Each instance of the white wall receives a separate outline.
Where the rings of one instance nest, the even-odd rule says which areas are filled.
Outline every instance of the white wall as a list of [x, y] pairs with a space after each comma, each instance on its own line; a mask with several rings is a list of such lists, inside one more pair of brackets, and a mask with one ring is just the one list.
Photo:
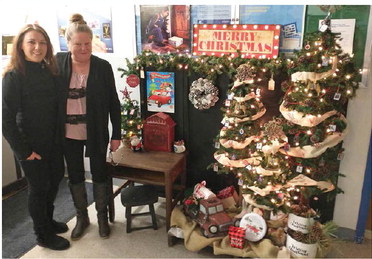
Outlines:
[[372, 126], [372, 77], [371, 66], [372, 34], [372, 9], [370, 13], [365, 56], [364, 59], [365, 77], [363, 81], [366, 84], [357, 90], [357, 96], [353, 99], [349, 101], [348, 108], [347, 119], [349, 123], [350, 130], [344, 141], [345, 155], [340, 165], [340, 173], [347, 177], [339, 177], [339, 187], [344, 190], [345, 194], [339, 194], [336, 199], [334, 214], [334, 220], [339, 226], [352, 229], [356, 229], [360, 204], [363, 183], [366, 167], [370, 137]]

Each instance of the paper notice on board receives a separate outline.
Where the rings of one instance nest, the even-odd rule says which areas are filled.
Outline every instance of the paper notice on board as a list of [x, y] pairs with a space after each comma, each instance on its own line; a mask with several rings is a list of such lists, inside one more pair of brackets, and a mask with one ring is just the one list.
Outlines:
[[[341, 37], [342, 39], [339, 43], [344, 53], [347, 53], [352, 54], [353, 52], [353, 44], [356, 20], [354, 19], [331, 19], [331, 31], [334, 33], [341, 33]], [[319, 20], [319, 27], [320, 27], [323, 20]]]

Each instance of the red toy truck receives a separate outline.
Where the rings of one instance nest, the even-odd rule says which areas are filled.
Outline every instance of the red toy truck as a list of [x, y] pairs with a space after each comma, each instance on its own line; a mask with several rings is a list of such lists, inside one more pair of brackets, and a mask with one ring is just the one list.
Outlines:
[[230, 226], [234, 225], [234, 221], [224, 211], [223, 207], [222, 202], [219, 198], [215, 197], [210, 197], [212, 198], [204, 199], [200, 200], [199, 211], [192, 211], [186, 207], [185, 209], [187, 214], [200, 225], [203, 235], [209, 238], [210, 237], [222, 236], [227, 235]]

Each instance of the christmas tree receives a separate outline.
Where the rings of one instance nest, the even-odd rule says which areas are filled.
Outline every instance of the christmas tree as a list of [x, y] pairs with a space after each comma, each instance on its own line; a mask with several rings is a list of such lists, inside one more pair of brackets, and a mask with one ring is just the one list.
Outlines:
[[[323, 32], [317, 32], [306, 35], [304, 49], [298, 52], [293, 60], [288, 59], [286, 64], [292, 80], [283, 82], [282, 87], [285, 94], [279, 109], [283, 117], [274, 119], [264, 124], [258, 121], [265, 111], [259, 97], [263, 84], [259, 85], [259, 81], [270, 78], [276, 61], [252, 65], [253, 60], [248, 61], [237, 69], [236, 81], [230, 90], [225, 104], [223, 126], [216, 140], [221, 144], [214, 156], [218, 163], [214, 165], [214, 170], [220, 173], [234, 173], [239, 179], [245, 201], [254, 206], [266, 210], [289, 212], [294, 204], [301, 204], [304, 212], [310, 211], [309, 198], [317, 199], [317, 195], [328, 192], [334, 196], [339, 191], [337, 184], [339, 159], [342, 149], [340, 143], [347, 132], [347, 123], [344, 115], [347, 100], [354, 95], [358, 84], [359, 75], [349, 54], [343, 53], [338, 43], [339, 38], [328, 29]], [[270, 63], [272, 71], [266, 67]]]
[[[268, 137], [269, 131], [274, 132], [267, 127], [267, 135], [265, 129], [260, 120], [265, 113], [266, 109], [261, 101], [261, 92], [268, 82], [273, 73], [282, 65], [275, 61], [251, 59], [237, 69], [236, 79], [232, 87], [228, 92], [228, 96], [223, 109], [225, 115], [222, 122], [223, 126], [217, 139], [218, 149], [215, 153], [214, 156], [218, 163], [214, 164], [214, 171], [221, 173], [234, 173], [239, 180], [239, 183], [242, 187], [243, 196], [248, 203], [256, 207], [266, 210], [277, 210], [282, 202], [277, 200], [281, 198], [281, 184], [283, 180], [280, 173], [278, 156], [272, 156], [280, 148], [276, 144], [277, 140], [276, 136]], [[283, 132], [280, 137], [284, 136]]]
[[317, 199], [317, 195], [327, 191], [335, 194], [340, 191], [337, 187], [338, 165], [342, 150], [340, 143], [348, 132], [348, 126], [345, 117], [345, 110], [348, 99], [355, 95], [355, 91], [358, 86], [359, 74], [354, 65], [352, 57], [348, 53], [343, 53], [338, 42], [340, 38], [327, 27], [323, 32], [316, 32], [309, 34], [305, 37], [305, 47], [297, 53], [296, 58], [288, 63], [291, 74], [291, 81], [281, 85], [286, 94], [280, 107], [280, 112], [286, 120], [282, 126], [284, 132], [288, 139], [287, 144], [279, 151], [288, 157], [288, 162], [291, 173], [289, 179], [288, 186], [295, 187], [296, 195], [290, 195], [291, 203], [302, 203], [309, 207], [309, 197]]
[[[259, 84], [260, 80], [266, 81], [275, 72], [271, 71], [267, 76], [266, 66], [251, 66], [251, 59], [237, 69], [236, 81], [228, 93], [228, 97], [225, 103], [223, 126], [217, 139], [219, 146], [214, 156], [218, 163], [214, 163], [214, 170], [220, 173], [233, 173], [239, 178], [244, 202], [259, 210], [269, 220], [268, 212], [272, 211], [274, 216], [278, 211], [290, 212], [288, 219], [288, 235], [285, 239], [284, 224], [277, 228], [269, 226], [267, 236], [275, 245], [284, 246], [287, 239], [287, 246], [293, 256], [298, 256], [298, 251], [291, 239], [311, 245], [308, 252], [314, 256], [324, 254], [329, 244], [329, 233], [335, 229], [334, 224], [330, 223], [323, 225], [313, 219], [317, 214], [312, 207], [312, 201], [317, 200], [319, 195], [327, 194], [331, 200], [340, 190], [337, 185], [339, 162], [343, 151], [341, 143], [348, 130], [348, 125], [345, 117], [347, 100], [355, 95], [360, 75], [355, 66], [352, 56], [343, 52], [339, 44], [340, 38], [329, 30], [329, 19], [324, 30], [306, 35], [304, 49], [298, 52], [293, 60], [288, 59], [286, 63], [291, 79], [282, 83], [282, 89], [285, 93], [279, 108], [281, 116], [265, 122], [260, 120], [266, 109], [259, 98], [264, 86]], [[297, 216], [306, 220], [297, 222]]]
[[121, 126], [122, 140], [124, 144], [128, 147], [130, 146], [130, 141], [132, 137], [137, 136], [141, 140], [142, 132], [142, 120], [140, 116], [140, 109], [138, 101], [130, 99], [130, 91], [129, 93], [126, 86], [125, 89], [122, 91], [123, 95], [121, 107]]
[[[288, 62], [291, 80], [281, 85], [285, 93], [280, 107], [280, 111], [285, 120], [282, 121], [282, 128], [287, 138], [287, 143], [279, 150], [288, 161], [285, 170], [289, 169], [288, 180], [285, 186], [286, 204], [290, 210], [288, 221], [287, 247], [293, 256], [299, 256], [299, 250], [295, 247], [298, 242], [309, 244], [308, 254], [312, 257], [321, 256], [329, 245], [329, 239], [324, 234], [328, 232], [329, 223], [323, 226], [312, 219], [318, 214], [312, 208], [313, 201], [318, 199], [319, 195], [328, 194], [327, 206], [333, 206], [329, 203], [340, 190], [337, 186], [339, 160], [342, 155], [341, 143], [348, 131], [348, 124], [345, 117], [347, 100], [355, 95], [355, 91], [358, 87], [359, 74], [354, 65], [352, 57], [348, 54], [343, 52], [338, 43], [339, 37], [330, 31], [330, 20], [326, 19], [321, 27], [322, 31], [309, 34], [305, 37], [305, 48], [298, 52], [294, 60]], [[303, 221], [303, 225], [297, 223]]]

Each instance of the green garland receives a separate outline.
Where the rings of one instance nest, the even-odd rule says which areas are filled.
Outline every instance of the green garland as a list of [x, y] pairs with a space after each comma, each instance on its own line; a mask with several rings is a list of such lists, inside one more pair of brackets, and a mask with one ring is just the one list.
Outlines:
[[203, 55], [195, 57], [188, 54], [180, 54], [174, 53], [162, 55], [157, 54], [150, 51], [143, 51], [141, 54], [136, 56], [132, 62], [126, 58], [126, 69], [120, 68], [117, 70], [122, 72], [122, 76], [133, 74], [140, 75], [140, 71], [149, 67], [156, 71], [164, 71], [171, 70], [186, 71], [190, 77], [192, 72], [193, 72], [215, 82], [218, 76], [225, 73], [231, 78], [237, 73], [236, 69], [242, 64], [249, 64], [257, 70], [262, 69], [266, 70], [265, 77], [269, 78], [273, 75], [279, 74], [285, 72], [286, 74], [287, 60], [284, 58], [279, 57], [276, 59], [250, 59], [242, 58], [239, 50], [232, 58], [232, 54], [220, 57]]
[[346, 122], [338, 116], [333, 116], [320, 123], [315, 127], [307, 127], [296, 125], [298, 124], [288, 123], [283, 125], [283, 130], [288, 138], [288, 142], [291, 147], [295, 147], [297, 146], [302, 147], [308, 145], [314, 145], [323, 142], [328, 135], [332, 133], [329, 129], [332, 125], [336, 126], [335, 132], [342, 133], [346, 127]]
[[251, 121], [247, 121], [242, 123], [241, 124], [240, 122], [238, 127], [234, 127], [230, 129], [226, 127], [222, 128], [224, 134], [223, 136], [219, 135], [218, 134], [217, 140], [222, 139], [234, 140], [235, 141], [242, 142], [247, 138], [251, 136], [259, 135], [260, 134], [260, 130], [259, 126]]

